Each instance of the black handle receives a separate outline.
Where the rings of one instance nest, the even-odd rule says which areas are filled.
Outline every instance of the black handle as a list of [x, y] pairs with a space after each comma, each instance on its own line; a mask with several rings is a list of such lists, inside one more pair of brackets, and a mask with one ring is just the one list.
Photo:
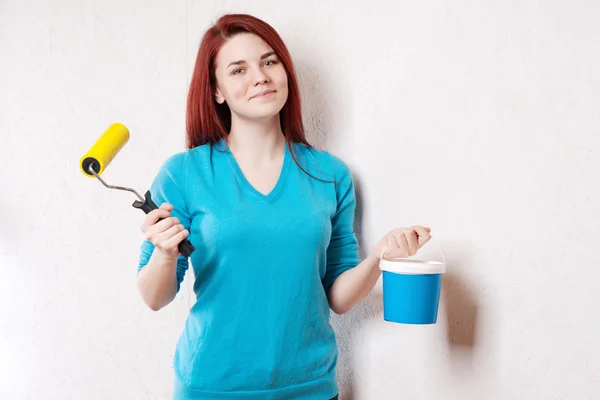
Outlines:
[[[145, 203], [138, 200], [134, 201], [133, 207], [138, 208], [145, 212], [147, 214], [151, 211], [158, 208], [156, 204], [152, 200], [150, 191], [145, 192]], [[179, 252], [186, 258], [190, 257], [195, 248], [188, 239], [184, 239], [178, 246]], [[162, 217], [159, 221], [163, 219]]]

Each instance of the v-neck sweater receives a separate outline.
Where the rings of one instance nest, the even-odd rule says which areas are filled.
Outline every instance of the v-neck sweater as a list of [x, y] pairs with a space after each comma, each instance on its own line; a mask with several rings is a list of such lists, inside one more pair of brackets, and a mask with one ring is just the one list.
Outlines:
[[[177, 344], [174, 357], [175, 399], [291, 399], [318, 400], [329, 399], [337, 394], [336, 367], [338, 356], [335, 333], [329, 323], [330, 311], [326, 294], [338, 276], [359, 263], [358, 245], [353, 226], [356, 199], [352, 177], [346, 163], [328, 152], [293, 142], [291, 153], [287, 143], [279, 178], [270, 193], [262, 194], [248, 182], [224, 140], [218, 143], [202, 145], [169, 157], [160, 168], [150, 188], [151, 194], [157, 206], [165, 202], [175, 206], [170, 215], [177, 217], [190, 233], [188, 238], [196, 248], [189, 260], [179, 256], [176, 270], [178, 290], [191, 261], [195, 278], [194, 285], [195, 300]], [[152, 242], [143, 241], [138, 271], [146, 265], [154, 249]], [[292, 152], [302, 167], [314, 177], [301, 170], [292, 158]]]

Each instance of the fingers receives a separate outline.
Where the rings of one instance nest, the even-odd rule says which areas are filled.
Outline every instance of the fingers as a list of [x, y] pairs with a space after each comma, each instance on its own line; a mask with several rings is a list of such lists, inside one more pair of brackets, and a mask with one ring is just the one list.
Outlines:
[[417, 249], [421, 247], [431, 239], [431, 234], [430, 236], [431, 229], [426, 227], [418, 226], [413, 226], [412, 228], [416, 233], [418, 236], [418, 245]]
[[387, 248], [384, 254], [386, 258], [390, 259], [395, 258], [407, 257], [407, 250], [408, 246], [406, 240], [403, 235], [401, 229], [397, 229], [388, 233], [385, 237]]
[[189, 231], [184, 229], [182, 229], [182, 230], [174, 235], [168, 240], [165, 242], [163, 246], [167, 249], [173, 251], [178, 248], [179, 243], [180, 243], [189, 235]]
[[170, 211], [173, 211], [173, 206], [167, 203], [163, 203], [158, 209], [153, 210], [147, 214], [142, 224], [141, 229], [145, 234], [147, 229], [147, 228], [155, 224], [159, 219], [166, 218], [170, 216]]
[[381, 258], [384, 258], [386, 254], [390, 248], [390, 243], [389, 236], [391, 235], [386, 235], [385, 238], [385, 243], [386, 241], [385, 247], [382, 253]]
[[175, 256], [179, 255], [178, 244], [189, 235], [189, 231], [185, 229], [182, 224], [177, 224], [170, 227], [164, 231], [160, 233], [156, 234], [151, 237], [151, 242], [159, 249], [164, 253], [171, 256]]
[[412, 256], [416, 254], [420, 246], [419, 246], [416, 233], [413, 229], [409, 229], [411, 230], [404, 230], [403, 232], [404, 236], [406, 239], [408, 248], [408, 252], [409, 256]]
[[395, 232], [393, 235], [398, 247], [400, 257], [406, 257], [410, 255], [409, 252], [409, 246], [406, 237], [402, 231], [398, 232]]
[[163, 203], [158, 209], [153, 210], [147, 214], [142, 224], [141, 228], [149, 241], [162, 251], [170, 255], [178, 255], [178, 244], [189, 235], [189, 231], [185, 229], [177, 217], [172, 217], [170, 213], [175, 207], [167, 203]]
[[174, 217], [168, 217], [146, 228], [145, 232], [147, 240], [151, 241], [153, 244], [158, 245], [162, 241], [167, 240], [175, 234], [183, 229], [183, 225], [179, 224], [178, 218]]
[[392, 231], [386, 236], [386, 241], [389, 237], [387, 250], [384, 254], [389, 258], [403, 258], [415, 255], [422, 246], [430, 240], [431, 236], [429, 233], [431, 229], [426, 227], [418, 226], [413, 226], [410, 228], [399, 228]]
[[174, 217], [169, 217], [159, 221], [150, 228], [155, 234], [158, 234], [166, 231], [173, 226], [177, 225], [181, 222], [178, 218]]
[[168, 211], [172, 211], [174, 207], [173, 205], [172, 207], [172, 205], [168, 203], [164, 203], [158, 208], [162, 209], [166, 209]]
[[[173, 246], [168, 244], [171, 239], [177, 235], [185, 230], [184, 226], [182, 224], [178, 224], [172, 226], [166, 230], [160, 233], [155, 236], [155, 241], [156, 241], [155, 245], [164, 249], [169, 248], [173, 248]], [[176, 242], [175, 248], [176, 246], [179, 242]]]

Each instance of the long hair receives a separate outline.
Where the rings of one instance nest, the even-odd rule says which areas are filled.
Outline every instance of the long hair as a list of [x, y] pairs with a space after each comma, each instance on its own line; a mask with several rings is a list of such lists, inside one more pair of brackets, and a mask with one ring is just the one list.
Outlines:
[[283, 65], [287, 74], [288, 90], [288, 97], [280, 113], [280, 124], [288, 147], [296, 164], [306, 173], [312, 176], [301, 166], [293, 153], [291, 143], [300, 143], [312, 149], [306, 138], [302, 120], [300, 92], [292, 59], [286, 46], [276, 30], [265, 22], [253, 16], [245, 14], [225, 14], [217, 22], [205, 32], [202, 38], [197, 56], [188, 94], [186, 117], [186, 145], [189, 150], [205, 144], [216, 144], [223, 138], [227, 139], [231, 126], [231, 111], [226, 103], [218, 104], [214, 98], [216, 87], [215, 67], [217, 55], [223, 45], [227, 40], [240, 33], [251, 33], [256, 35], [266, 42], [274, 51]]

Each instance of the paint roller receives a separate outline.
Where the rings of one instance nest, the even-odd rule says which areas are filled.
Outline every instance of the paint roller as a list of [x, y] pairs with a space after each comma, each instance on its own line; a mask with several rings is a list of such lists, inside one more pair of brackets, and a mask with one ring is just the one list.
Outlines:
[[[91, 178], [96, 177], [106, 188], [133, 192], [139, 200], [134, 201], [133, 207], [140, 209], [147, 214], [151, 211], [158, 208], [152, 200], [150, 191], [147, 191], [144, 198], [134, 189], [120, 186], [108, 185], [100, 176], [116, 155], [124, 146], [129, 140], [129, 131], [122, 123], [113, 123], [101, 136], [85, 155], [80, 159], [80, 167], [82, 172], [87, 176]], [[178, 246], [179, 251], [184, 257], [188, 258], [195, 249], [195, 248], [188, 239], [184, 239]]]

